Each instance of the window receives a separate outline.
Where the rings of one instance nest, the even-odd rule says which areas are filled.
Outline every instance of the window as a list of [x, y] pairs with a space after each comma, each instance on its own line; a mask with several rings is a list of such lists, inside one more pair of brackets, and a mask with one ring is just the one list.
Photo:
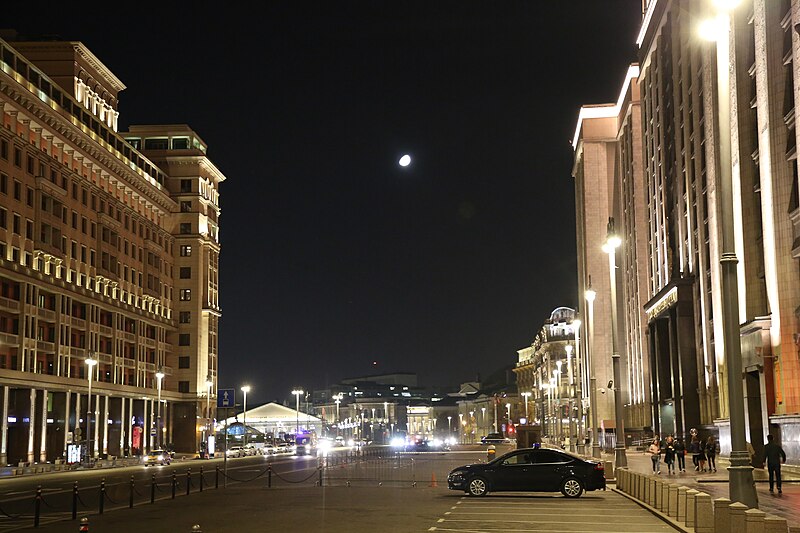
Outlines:
[[186, 369], [190, 368], [190, 357], [188, 356], [180, 356], [178, 359], [178, 363], [179, 363], [178, 367], [181, 369]]
[[20, 234], [21, 219], [20, 215], [14, 213], [13, 218], [13, 225], [12, 229], [13, 233], [18, 234]]
[[33, 239], [33, 227], [34, 229], [33, 221], [29, 220], [26, 220], [26, 239], [34, 240]]
[[179, 381], [178, 386], [178, 392], [184, 393], [188, 393], [190, 392], [189, 385], [189, 381]]
[[190, 336], [187, 332], [183, 334], [179, 334], [179, 346], [189, 346], [190, 344]]
[[26, 202], [29, 207], [33, 207], [34, 203], [34, 190], [27, 186], [26, 191]]
[[8, 142], [5, 140], [0, 140], [0, 157], [5, 160], [8, 160]]
[[189, 311], [180, 311], [179, 316], [179, 322], [183, 324], [187, 324], [191, 323], [191, 312]]
[[172, 141], [172, 148], [176, 150], [187, 149], [189, 148], [189, 138], [174, 138]]
[[529, 453], [519, 453], [509, 457], [503, 461], [503, 465], [511, 465], [532, 464], [533, 462], [531, 457]]
[[192, 192], [192, 180], [188, 179], [182, 179], [181, 182], [181, 192], [185, 193], [190, 192]]
[[7, 194], [8, 180], [8, 176], [5, 174], [0, 174], [0, 193]]
[[554, 451], [546, 450], [539, 450], [534, 457], [536, 464], [564, 463], [569, 461], [565, 456]]
[[0, 228], [7, 229], [7, 212], [4, 208], [0, 208]]
[[180, 267], [180, 279], [190, 279], [191, 277], [191, 267]]
[[182, 245], [180, 248], [180, 255], [184, 257], [190, 257], [192, 253], [192, 249], [191, 245]]
[[22, 156], [21, 151], [20, 149], [15, 147], [14, 150], [14, 165], [19, 168], [21, 168], [21, 158], [22, 160], [21, 154]]
[[27, 156], [26, 165], [27, 171], [30, 175], [34, 173], [34, 158], [29, 155]]
[[191, 289], [181, 289], [180, 291], [180, 295], [179, 297], [180, 301], [191, 301]]
[[191, 223], [180, 223], [179, 230], [180, 234], [190, 234], [192, 230]]
[[21, 199], [21, 184], [18, 180], [14, 180], [14, 199], [18, 201], [22, 200]]
[[181, 201], [180, 204], [180, 208], [181, 212], [191, 212], [192, 206], [192, 205], [191, 201]]

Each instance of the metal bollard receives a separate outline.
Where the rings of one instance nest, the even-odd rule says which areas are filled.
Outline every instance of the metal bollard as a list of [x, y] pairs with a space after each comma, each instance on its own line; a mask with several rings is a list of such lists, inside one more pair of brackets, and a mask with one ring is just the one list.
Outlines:
[[39, 527], [40, 519], [40, 512], [41, 506], [42, 492], [41, 485], [38, 485], [35, 493], [34, 508], [34, 527], [37, 528]]
[[100, 489], [99, 502], [99, 514], [102, 515], [104, 511], [105, 489], [105, 480], [104, 477], [101, 481]]
[[80, 521], [80, 525], [79, 532], [89, 532], [89, 521], [88, 517], [83, 517]]
[[320, 487], [324, 486], [323, 485], [323, 470], [321, 466], [322, 465], [318, 466], [318, 475], [319, 479], [318, 482]]
[[187, 469], [186, 480], [186, 493], [187, 497], [190, 493], [191, 475], [191, 469]]
[[200, 486], [199, 491], [203, 493], [204, 483], [203, 466], [201, 466], [200, 469]]
[[72, 520], [75, 520], [77, 517], [78, 494], [78, 484], [76, 480], [73, 485], [72, 511]]
[[171, 495], [172, 499], [175, 499], [176, 493], [177, 482], [176, 473], [177, 472], [173, 471], [172, 478], [172, 482]]
[[151, 486], [150, 503], [153, 504], [155, 500], [156, 479], [155, 473], [154, 475], [153, 473], [151, 480]]
[[219, 466], [216, 466], [215, 469], [215, 489], [218, 489], [219, 487], [219, 476], [220, 470]]
[[132, 474], [130, 477], [129, 502], [129, 508], [133, 508], [134, 506], [134, 477]]
[[271, 463], [268, 467], [268, 488], [271, 488], [272, 484], [272, 470]]
[[191, 529], [191, 533], [203, 533], [199, 524], [194, 524]]

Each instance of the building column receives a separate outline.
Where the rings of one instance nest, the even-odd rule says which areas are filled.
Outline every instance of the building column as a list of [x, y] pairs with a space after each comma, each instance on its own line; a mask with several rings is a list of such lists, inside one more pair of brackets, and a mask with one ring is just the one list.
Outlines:
[[9, 387], [4, 384], [2, 395], [2, 419], [0, 422], [0, 466], [6, 466], [8, 463], [7, 450], [8, 428], [8, 416], [9, 394]]
[[126, 419], [125, 415], [126, 409], [126, 399], [121, 397], [120, 402], [120, 428], [119, 449], [119, 453], [121, 457], [126, 456], [125, 451]]
[[104, 411], [103, 424], [103, 454], [108, 455], [108, 427], [109, 405], [109, 396], [104, 394], [104, 406], [103, 413]]
[[[132, 454], [132, 443], [133, 421], [133, 398], [128, 398], [128, 415], [126, 419], [127, 435], [127, 444], [130, 454]], [[123, 398], [123, 403], [125, 400]]]
[[92, 415], [93, 427], [93, 447], [94, 455], [96, 458], [99, 454], [99, 407], [100, 395], [96, 394], [92, 401], [92, 407], [93, 411]]
[[63, 447], [64, 453], [64, 457], [67, 458], [68, 442], [68, 435], [70, 431], [69, 422], [70, 417], [71, 397], [71, 392], [67, 391], [65, 394], [65, 409], [64, 432]]
[[29, 427], [28, 443], [27, 450], [27, 462], [33, 463], [35, 458], [34, 456], [35, 418], [36, 409], [35, 411], [36, 399], [36, 389], [32, 388], [31, 387], [30, 392]]
[[47, 421], [48, 393], [45, 388], [42, 392], [42, 406], [41, 413], [42, 417], [41, 424], [40, 447], [39, 462], [43, 463], [47, 462]]

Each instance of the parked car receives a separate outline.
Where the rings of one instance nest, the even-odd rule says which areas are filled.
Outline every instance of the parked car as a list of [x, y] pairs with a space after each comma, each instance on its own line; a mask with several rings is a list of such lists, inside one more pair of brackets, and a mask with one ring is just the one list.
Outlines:
[[256, 445], [251, 443], [243, 447], [244, 455], [247, 456], [251, 456], [255, 455], [260, 454], [260, 452]]
[[334, 446], [337, 447], [342, 447], [345, 445], [345, 441], [343, 436], [336, 436], [335, 440], [334, 441]]
[[241, 446], [233, 446], [228, 449], [226, 453], [227, 457], [232, 458], [244, 457], [246, 454], [244, 448]]
[[486, 463], [468, 465], [456, 468], [448, 475], [448, 489], [463, 491], [472, 496], [483, 496], [490, 492], [503, 491], [553, 492], [562, 492], [566, 497], [577, 498], [585, 491], [604, 490], [606, 486], [603, 462], [585, 460], [575, 455], [551, 448], [529, 448], [515, 450]]
[[511, 441], [501, 434], [503, 433], [490, 433], [480, 439], [483, 444], [495, 444], [508, 443]]
[[145, 466], [156, 465], [169, 465], [171, 461], [170, 453], [162, 449], [156, 449], [158, 450], [153, 450], [146, 455], [144, 462]]

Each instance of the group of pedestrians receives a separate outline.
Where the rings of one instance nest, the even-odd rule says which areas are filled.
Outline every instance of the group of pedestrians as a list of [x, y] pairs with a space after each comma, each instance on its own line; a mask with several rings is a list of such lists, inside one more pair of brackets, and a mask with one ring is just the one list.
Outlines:
[[[689, 445], [688, 450], [682, 438], [668, 435], [662, 444], [658, 438], [654, 438], [646, 452], [651, 456], [653, 473], [661, 475], [661, 456], [664, 455], [664, 463], [667, 467], [668, 474], [673, 475], [677, 472], [686, 472], [685, 457], [688, 451], [692, 456], [692, 460], [696, 471], [707, 472], [716, 472], [716, 456], [719, 450], [718, 444], [712, 435], [704, 442], [694, 435]], [[705, 469], [708, 462], [708, 470]]]

